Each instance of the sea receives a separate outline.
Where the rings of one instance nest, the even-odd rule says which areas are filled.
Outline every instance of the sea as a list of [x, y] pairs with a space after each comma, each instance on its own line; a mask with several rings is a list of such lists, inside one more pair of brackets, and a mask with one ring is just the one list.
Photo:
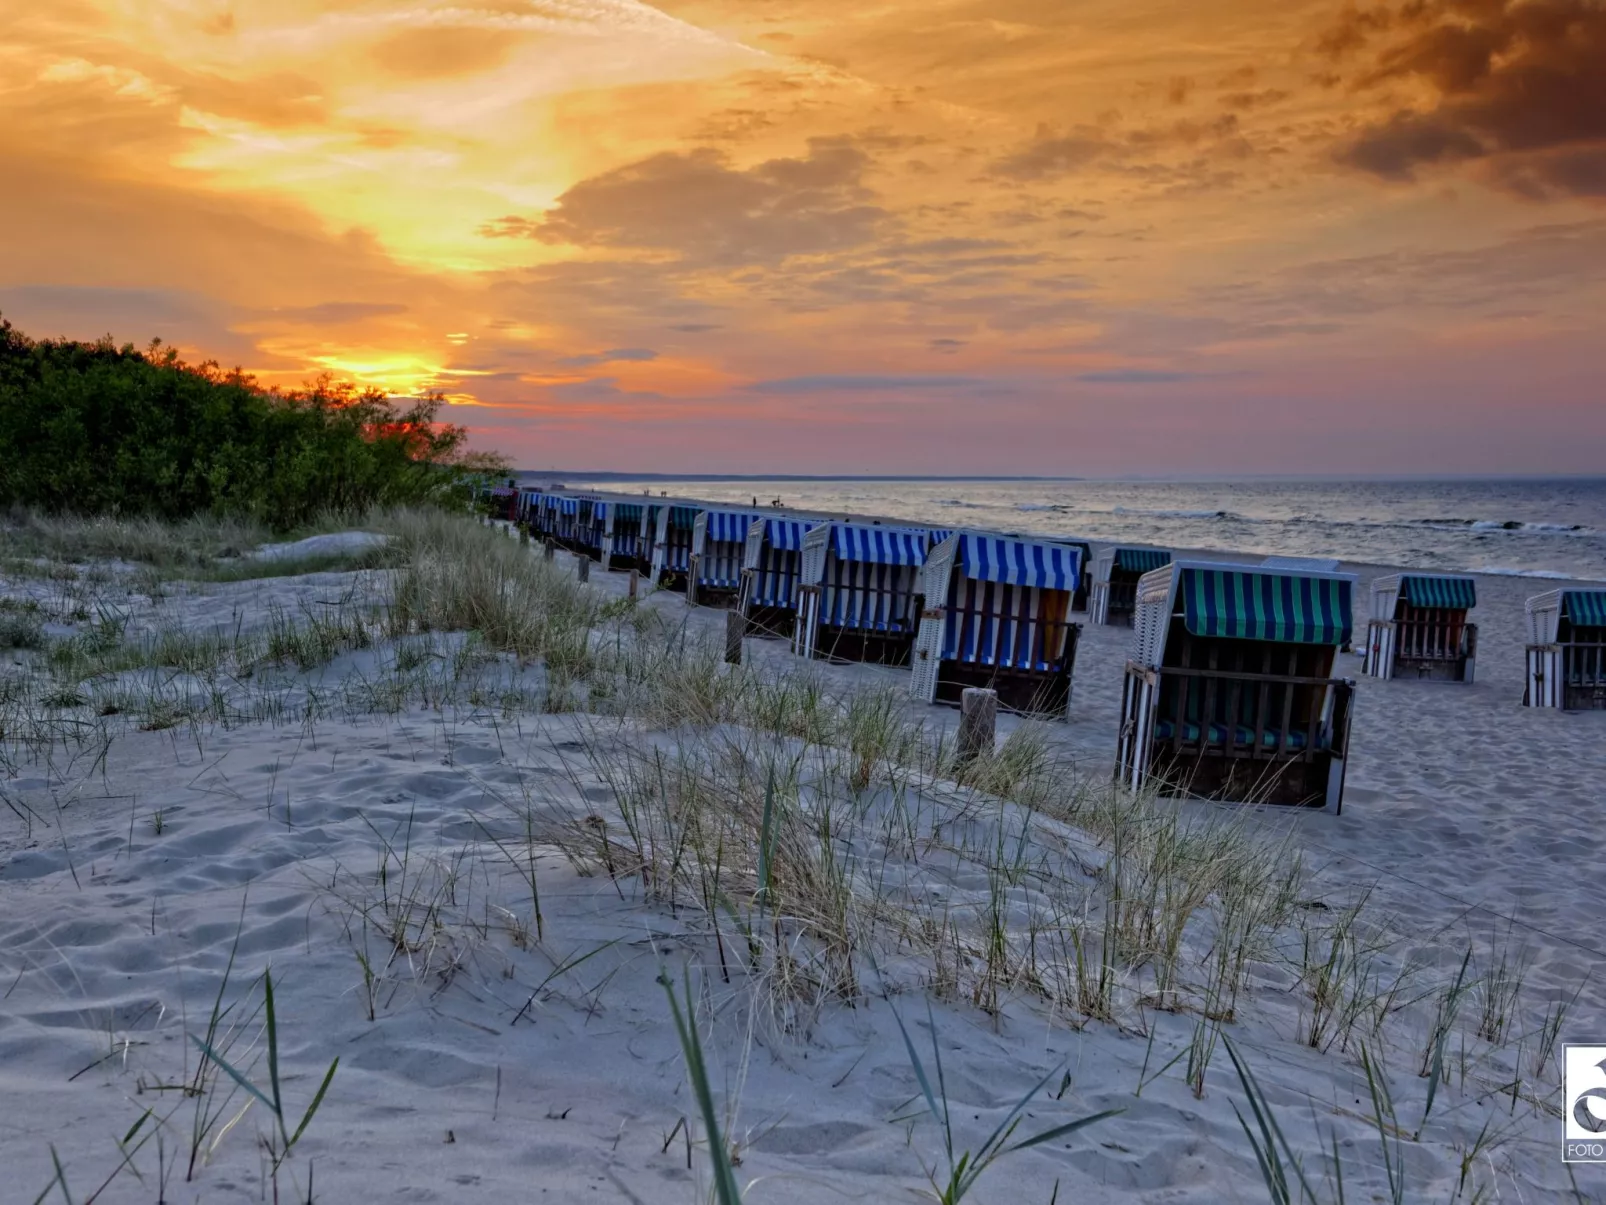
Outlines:
[[830, 513], [882, 516], [944, 527], [962, 527], [1246, 554], [1330, 557], [1366, 564], [1540, 578], [1606, 580], [1606, 479], [1466, 480], [1243, 480], [1237, 481], [868, 479], [604, 479], [573, 476], [565, 484], [622, 492], [647, 492], [722, 502], [772, 504]]

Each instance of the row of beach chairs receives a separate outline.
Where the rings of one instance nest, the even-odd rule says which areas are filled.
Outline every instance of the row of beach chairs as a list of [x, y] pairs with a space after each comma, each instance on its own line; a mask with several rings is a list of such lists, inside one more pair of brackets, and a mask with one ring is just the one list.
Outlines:
[[[1163, 549], [1104, 548], [1090, 564], [1088, 543], [1002, 533], [860, 523], [840, 517], [722, 507], [681, 499], [524, 491], [505, 513], [535, 533], [614, 569], [636, 569], [664, 588], [684, 591], [691, 604], [735, 609], [747, 635], [787, 640], [799, 656], [910, 667], [913, 697], [956, 705], [968, 686], [990, 687], [1006, 709], [1050, 717], [1067, 717], [1082, 612], [1094, 623], [1132, 625], [1135, 649], [1124, 673], [1116, 774], [1134, 789], [1150, 783], [1170, 793], [1339, 809], [1355, 686], [1334, 673], [1337, 654], [1355, 644], [1354, 579], [1329, 561], [1274, 557], [1258, 564], [1179, 560]], [[1378, 677], [1473, 682], [1477, 643], [1474, 579], [1455, 575], [1401, 574], [1374, 581], [1361, 672]], [[1529, 706], [1606, 709], [1606, 590], [1567, 590], [1530, 599]]]

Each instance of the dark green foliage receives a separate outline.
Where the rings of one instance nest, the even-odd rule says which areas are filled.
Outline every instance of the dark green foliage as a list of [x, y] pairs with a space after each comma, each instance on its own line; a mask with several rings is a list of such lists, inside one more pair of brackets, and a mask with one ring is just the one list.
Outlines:
[[441, 398], [431, 397], [399, 405], [381, 393], [323, 378], [293, 393], [265, 389], [239, 370], [224, 372], [214, 362], [191, 366], [154, 342], [146, 353], [105, 339], [95, 343], [29, 339], [0, 318], [0, 503], [57, 513], [145, 515], [174, 519], [202, 513], [250, 516], [283, 531], [303, 524], [322, 512], [432, 501], [463, 492], [471, 479], [502, 468], [494, 459], [465, 452], [466, 429], [437, 421]]

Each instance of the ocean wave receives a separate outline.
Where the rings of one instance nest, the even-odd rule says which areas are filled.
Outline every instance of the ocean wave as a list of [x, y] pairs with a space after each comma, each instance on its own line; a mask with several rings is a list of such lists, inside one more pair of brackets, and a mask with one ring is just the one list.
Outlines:
[[940, 499], [935, 501], [936, 505], [970, 509], [986, 509], [983, 505], [959, 499]]
[[1049, 504], [1016, 503], [1014, 509], [1020, 512], [1064, 512], [1067, 508], [1061, 505]]
[[1580, 524], [1565, 524], [1511, 520], [1496, 520], [1456, 518], [1412, 519], [1408, 525], [1429, 527], [1440, 530], [1469, 530], [1479, 532], [1504, 532], [1546, 534], [1590, 534], [1592, 529]]
[[1117, 515], [1162, 518], [1182, 518], [1251, 521], [1278, 521], [1276, 520], [1245, 520], [1243, 516], [1224, 510], [1148, 509], [1117, 506], [1106, 513]]

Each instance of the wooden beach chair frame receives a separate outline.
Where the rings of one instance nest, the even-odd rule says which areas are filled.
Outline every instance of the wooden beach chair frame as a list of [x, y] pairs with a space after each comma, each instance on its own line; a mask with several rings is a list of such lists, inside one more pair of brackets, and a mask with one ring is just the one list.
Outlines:
[[647, 564], [642, 557], [643, 536], [642, 532], [647, 506], [644, 501], [627, 500], [610, 500], [607, 505], [607, 513], [604, 537], [602, 562], [605, 568], [611, 571], [645, 570]]
[[1371, 609], [1362, 672], [1383, 679], [1405, 678], [1469, 684], [1474, 681], [1478, 626], [1467, 619], [1468, 612], [1476, 606], [1475, 580], [1469, 576], [1414, 573], [1389, 575], [1375, 579], [1371, 587]]
[[1574, 711], [1606, 710], [1606, 588], [1572, 588], [1553, 591], [1527, 599], [1526, 612], [1529, 630], [1526, 660], [1525, 706]]
[[917, 629], [919, 613], [919, 576], [929, 548], [930, 531], [869, 524], [824, 523], [804, 535], [792, 651], [803, 657], [840, 662], [865, 662], [897, 666], [908, 665]]
[[1136, 546], [1111, 546], [1101, 550], [1095, 559], [1092, 577], [1089, 618], [1094, 625], [1133, 626], [1139, 579], [1146, 573], [1170, 563], [1173, 555], [1167, 550]]
[[688, 569], [686, 596], [689, 605], [731, 609], [738, 605], [741, 592], [746, 545], [751, 527], [761, 517], [753, 511], [711, 508], [701, 512], [695, 520]]
[[697, 504], [663, 498], [660, 502], [652, 551], [651, 575], [655, 583], [662, 588], [682, 593], [686, 590], [691, 568], [692, 542], [697, 516], [704, 508]]
[[777, 516], [759, 518], [750, 527], [744, 547], [741, 591], [737, 605], [745, 621], [745, 634], [752, 636], [792, 640], [797, 618], [797, 585], [801, 573], [803, 537], [821, 520]]
[[1352, 681], [1331, 676], [1335, 655], [1352, 631], [1353, 575], [1227, 563], [1184, 561], [1145, 574], [1138, 588], [1134, 658], [1126, 664], [1115, 777], [1130, 789], [1154, 788], [1165, 794], [1341, 810], [1355, 687]]
[[976, 532], [956, 532], [930, 551], [922, 575], [923, 606], [912, 665], [911, 695], [922, 702], [958, 705], [967, 686], [995, 689], [1000, 706], [1015, 712], [1061, 719], [1068, 718], [1075, 658], [1082, 627], [1069, 619], [1083, 566], [1082, 550], [1077, 546]]

